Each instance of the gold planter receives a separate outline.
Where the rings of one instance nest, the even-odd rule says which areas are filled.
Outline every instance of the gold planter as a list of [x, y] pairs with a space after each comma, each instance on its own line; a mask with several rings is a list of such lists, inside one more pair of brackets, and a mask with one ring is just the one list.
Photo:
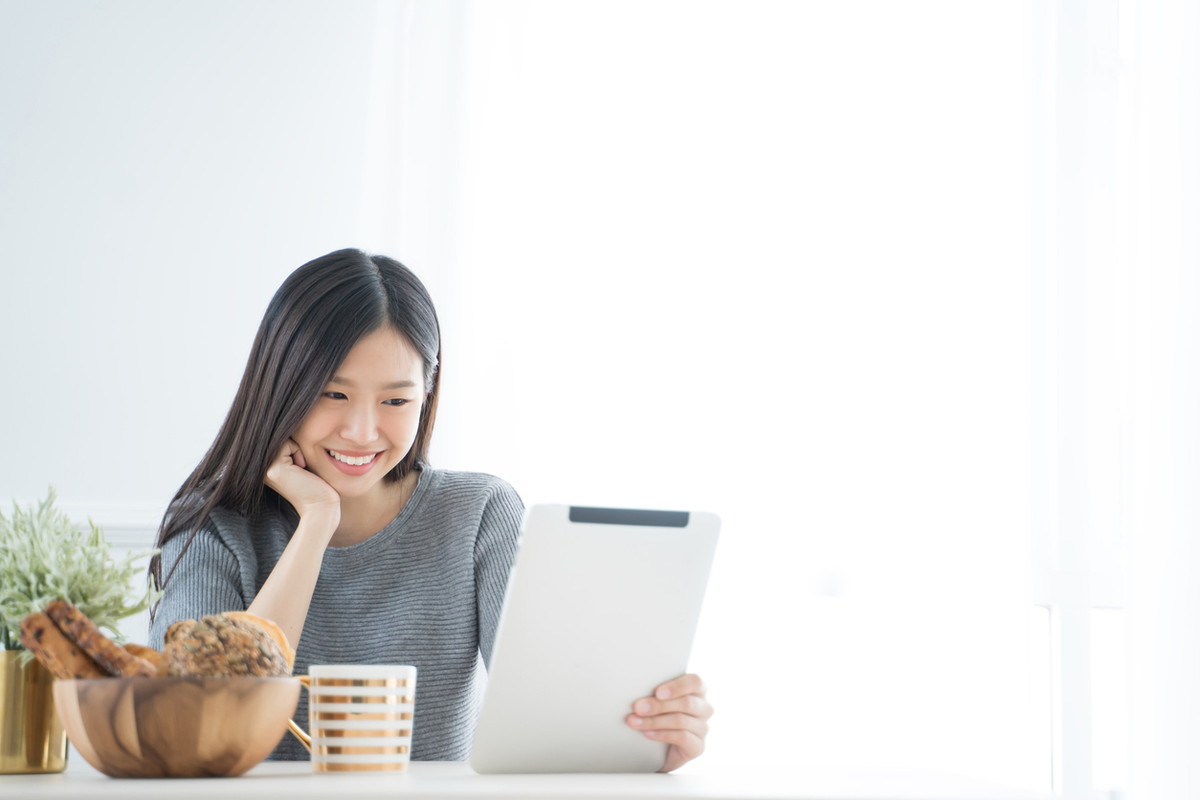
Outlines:
[[52, 690], [54, 678], [36, 659], [22, 665], [19, 651], [0, 651], [0, 774], [63, 772], [67, 758], [67, 738], [55, 707]]

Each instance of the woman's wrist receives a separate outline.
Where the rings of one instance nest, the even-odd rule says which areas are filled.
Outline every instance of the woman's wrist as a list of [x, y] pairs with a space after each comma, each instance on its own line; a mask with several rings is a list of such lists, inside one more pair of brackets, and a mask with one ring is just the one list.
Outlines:
[[300, 518], [295, 535], [307, 538], [311, 536], [322, 539], [324, 543], [328, 542], [335, 532], [340, 522], [340, 504], [319, 504], [298, 508], [297, 512]]

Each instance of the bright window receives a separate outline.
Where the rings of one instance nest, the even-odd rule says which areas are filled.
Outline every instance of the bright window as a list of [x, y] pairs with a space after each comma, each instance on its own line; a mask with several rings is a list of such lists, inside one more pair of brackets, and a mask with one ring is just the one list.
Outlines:
[[446, 389], [454, 392], [442, 455], [509, 476], [528, 500], [707, 508], [724, 516], [723, 538], [695, 658], [718, 705], [708, 762], [924, 766], [1020, 786], [1050, 788], [1049, 642], [1035, 635], [1032, 554], [1039, 403], [1035, 334], [1038, 294], [1030, 261], [1031, 15], [1026, 5], [1009, 3], [530, 3], [514, 7], [472, 6], [466, 36], [457, 266], [459, 277]]

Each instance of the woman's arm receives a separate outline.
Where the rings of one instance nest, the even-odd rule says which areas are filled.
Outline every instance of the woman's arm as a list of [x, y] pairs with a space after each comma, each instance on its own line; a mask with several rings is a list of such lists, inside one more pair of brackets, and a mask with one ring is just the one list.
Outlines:
[[199, 618], [205, 615], [244, 609], [275, 622], [283, 630], [293, 648], [298, 644], [326, 547], [340, 520], [340, 498], [324, 481], [296, 464], [303, 459], [297, 453], [293, 456], [294, 443], [289, 443], [268, 470], [267, 483], [293, 504], [302, 518], [263, 586], [254, 593], [258, 565], [253, 547], [235, 534], [231, 540], [211, 521], [206, 522], [187, 545], [188, 534], [174, 537], [163, 545], [162, 561], [165, 568], [172, 570], [164, 595], [154, 615], [149, 633], [151, 645], [161, 648], [167, 628], [177, 620]]
[[314, 515], [302, 516], [296, 530], [275, 566], [247, 610], [253, 614], [274, 621], [284, 633], [293, 649], [297, 647], [304, 625], [326, 547], [336, 525], [336, 521], [331, 525], [328, 518], [321, 519]]
[[524, 511], [523, 503], [514, 489], [506, 483], [500, 482], [487, 501], [481, 516], [474, 549], [476, 585], [476, 601], [479, 636], [479, 649], [486, 668], [490, 668], [490, 660], [508, 581], [516, 555]]
[[290, 502], [300, 516], [299, 524], [275, 566], [247, 610], [256, 615], [274, 621], [282, 630], [293, 648], [297, 648], [326, 549], [340, 521], [340, 499], [335, 490], [318, 476], [306, 470], [302, 454], [294, 441], [289, 440], [267, 471], [266, 484]]

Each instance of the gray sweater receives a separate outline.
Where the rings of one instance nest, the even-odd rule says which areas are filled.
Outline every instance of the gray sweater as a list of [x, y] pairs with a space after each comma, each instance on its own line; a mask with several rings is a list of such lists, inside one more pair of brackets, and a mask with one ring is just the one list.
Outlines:
[[[297, 650], [294, 674], [305, 674], [310, 664], [361, 663], [413, 664], [419, 668], [412, 757], [417, 760], [466, 760], [478, 711], [478, 662], [489, 663], [505, 589], [516, 551], [523, 513], [522, 501], [508, 483], [490, 475], [429, 469], [420, 471], [417, 486], [401, 513], [379, 533], [356, 545], [327, 548]], [[249, 607], [279, 558], [299, 520], [293, 509], [289, 507], [248, 517], [218, 510], [198, 533], [169, 582], [150, 629], [150, 643], [161, 648], [166, 627], [178, 620]], [[288, 733], [270, 757], [278, 759], [308, 759], [307, 751]], [[165, 544], [162, 557], [165, 574], [176, 561], [187, 537], [180, 535]], [[303, 690], [294, 719], [308, 729], [308, 702]]]

